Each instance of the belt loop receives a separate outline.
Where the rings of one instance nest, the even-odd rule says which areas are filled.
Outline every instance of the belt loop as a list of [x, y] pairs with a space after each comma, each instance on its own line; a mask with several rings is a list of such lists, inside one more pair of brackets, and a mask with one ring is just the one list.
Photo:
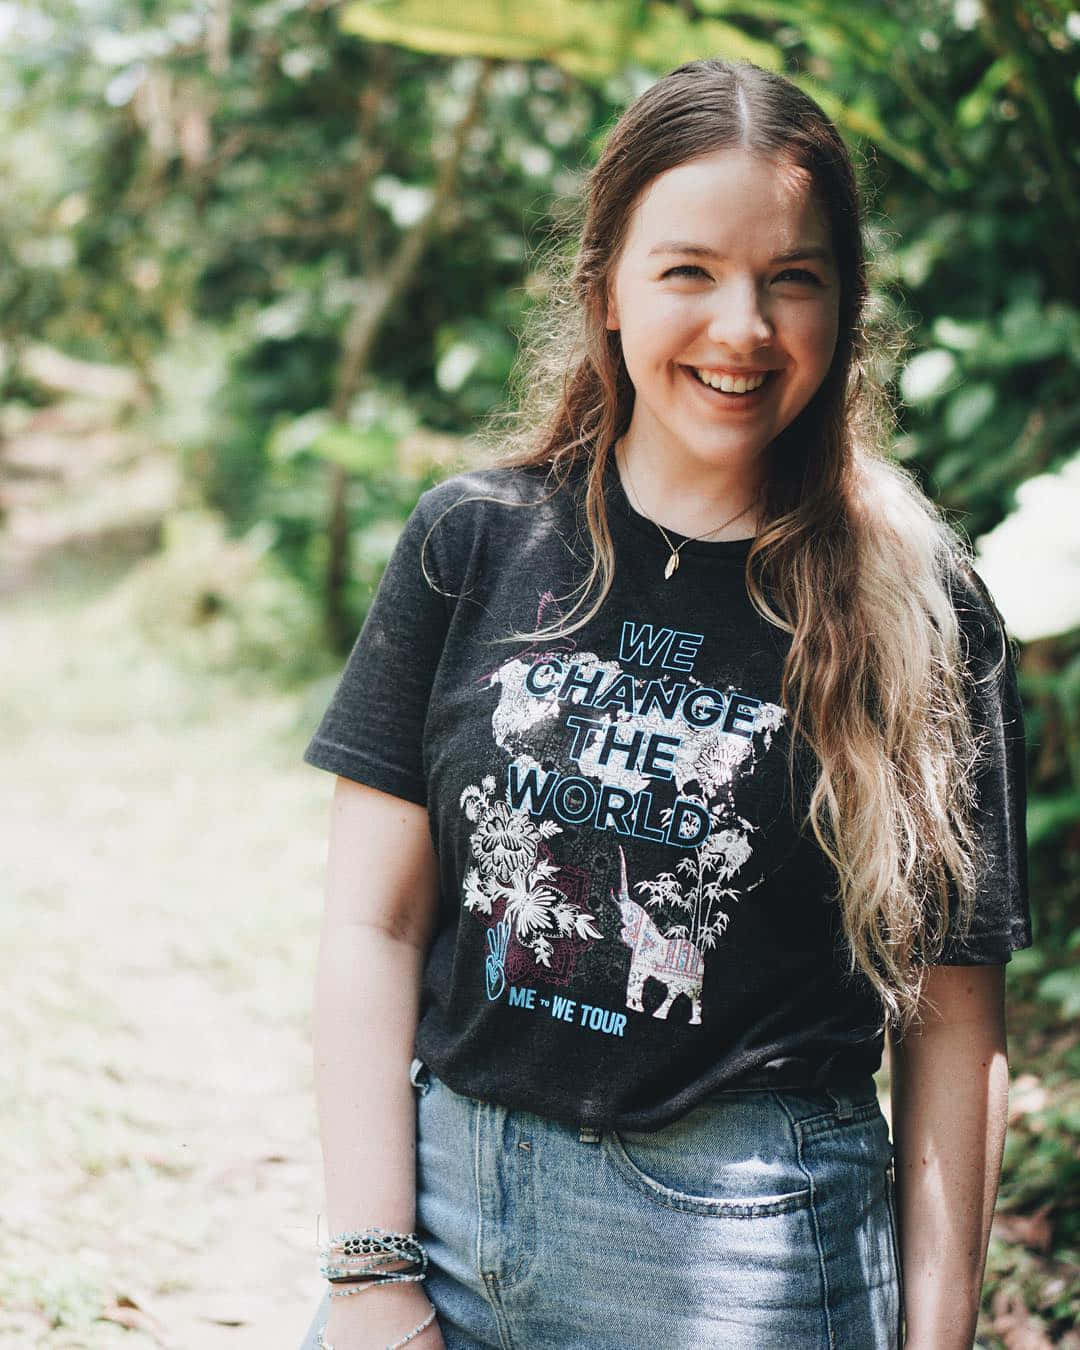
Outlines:
[[424, 1095], [430, 1090], [430, 1080], [428, 1067], [420, 1057], [414, 1056], [410, 1062], [409, 1071], [410, 1084], [417, 1090], [420, 1095]]
[[850, 1094], [842, 1089], [834, 1089], [828, 1088], [827, 1092], [834, 1105], [839, 1120], [844, 1121], [850, 1119], [853, 1113], [853, 1106]]
[[595, 1144], [600, 1142], [600, 1131], [596, 1128], [581, 1126], [579, 1133], [579, 1141], [585, 1143], [590, 1143]]

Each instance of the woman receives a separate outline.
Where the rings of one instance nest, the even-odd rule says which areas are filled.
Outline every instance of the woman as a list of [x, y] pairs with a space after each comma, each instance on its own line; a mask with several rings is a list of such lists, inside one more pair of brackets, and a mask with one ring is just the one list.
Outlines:
[[[960, 541], [907, 474], [886, 458], [887, 407], [871, 378], [860, 209], [849, 156], [821, 109], [786, 80], [750, 65], [708, 60], [675, 69], [627, 109], [589, 178], [581, 250], [528, 370], [529, 398], [499, 468], [460, 476], [425, 494], [407, 525], [307, 760], [337, 774], [316, 1011], [317, 1077], [331, 1239], [323, 1254], [331, 1292], [316, 1321], [333, 1350], [393, 1345], [625, 1350], [629, 1347], [970, 1347], [1006, 1122], [1003, 963], [1030, 940], [1025, 874], [1023, 729], [1014, 670], [1001, 622]], [[871, 1080], [891, 1034], [895, 1155]], [[373, 1285], [373, 1270], [427, 1278]]]

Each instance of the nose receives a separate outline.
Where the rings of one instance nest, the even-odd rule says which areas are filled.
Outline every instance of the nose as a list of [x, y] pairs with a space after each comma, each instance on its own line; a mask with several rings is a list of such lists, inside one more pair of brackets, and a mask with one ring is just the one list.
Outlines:
[[715, 290], [708, 327], [709, 342], [745, 357], [773, 339], [773, 325], [763, 304], [756, 284], [753, 279], [733, 279]]

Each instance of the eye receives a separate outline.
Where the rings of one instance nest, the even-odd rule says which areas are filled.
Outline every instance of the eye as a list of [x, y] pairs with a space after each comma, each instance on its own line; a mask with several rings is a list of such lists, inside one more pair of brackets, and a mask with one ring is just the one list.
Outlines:
[[808, 281], [815, 285], [821, 285], [820, 279], [814, 274], [806, 269], [794, 268], [789, 268], [778, 274], [778, 279], [782, 279], [786, 277], [794, 277], [802, 281]]
[[692, 274], [696, 273], [702, 276], [707, 275], [701, 267], [693, 265], [682, 265], [669, 269], [663, 274], [664, 278], [681, 274]]

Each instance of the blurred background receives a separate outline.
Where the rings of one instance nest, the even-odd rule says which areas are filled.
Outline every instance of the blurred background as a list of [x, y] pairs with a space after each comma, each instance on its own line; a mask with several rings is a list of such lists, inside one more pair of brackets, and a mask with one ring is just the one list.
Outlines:
[[296, 1347], [321, 1291], [314, 1251], [322, 1182], [310, 1073], [309, 1010], [332, 779], [299, 762], [405, 516], [425, 486], [477, 458], [479, 420], [507, 399], [517, 339], [573, 237], [577, 191], [614, 118], [656, 76], [696, 56], [742, 57], [789, 75], [825, 107], [852, 146], [869, 197], [878, 301], [907, 327], [909, 348], [888, 372], [902, 407], [894, 450], [979, 548], [980, 568], [1018, 641], [1029, 744], [1031, 883], [1036, 945], [1010, 962], [1011, 1126], [985, 1289], [979, 1345], [1020, 1350], [1077, 1345], [1080, 1068], [1080, 314], [1078, 310], [1080, 15], [1063, 0], [389, 0], [216, 0], [198, 5], [130, 0], [0, 2], [0, 597], [4, 975], [0, 1343], [19, 1347]]

